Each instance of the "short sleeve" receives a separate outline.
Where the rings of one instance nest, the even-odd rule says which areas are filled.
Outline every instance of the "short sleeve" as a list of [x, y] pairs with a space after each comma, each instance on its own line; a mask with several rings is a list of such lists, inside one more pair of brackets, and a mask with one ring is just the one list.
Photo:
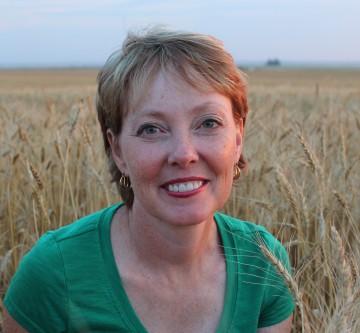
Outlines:
[[[294, 310], [295, 306], [294, 298], [286, 284], [283, 277], [269, 260], [266, 257], [265, 260], [269, 261], [268, 271], [266, 281], [265, 293], [258, 325], [258, 328], [272, 326], [281, 322], [290, 316]], [[276, 257], [291, 275], [291, 268], [288, 255], [284, 247], [272, 235], [268, 234], [265, 240], [267, 247]]]
[[67, 302], [65, 278], [63, 261], [57, 244], [50, 231], [43, 236], [29, 253], [23, 258], [17, 271], [12, 280], [5, 297], [4, 303], [11, 316], [24, 328], [30, 332], [66, 332], [66, 325], [67, 321], [66, 306]]

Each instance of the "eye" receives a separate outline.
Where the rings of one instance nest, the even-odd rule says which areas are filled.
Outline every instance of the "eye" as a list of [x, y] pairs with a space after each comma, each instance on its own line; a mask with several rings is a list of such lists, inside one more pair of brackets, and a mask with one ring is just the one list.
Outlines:
[[204, 128], [208, 129], [215, 128], [218, 126], [219, 126], [219, 122], [217, 120], [211, 119], [206, 119], [202, 124], [201, 126]]
[[159, 131], [159, 127], [158, 129], [155, 125], [149, 124], [144, 124], [138, 129], [137, 134], [138, 135], [153, 135], [158, 133]]

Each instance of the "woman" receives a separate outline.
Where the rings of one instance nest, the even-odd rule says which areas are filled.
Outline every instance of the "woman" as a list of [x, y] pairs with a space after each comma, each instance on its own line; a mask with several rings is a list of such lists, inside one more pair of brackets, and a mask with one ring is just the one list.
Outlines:
[[129, 35], [120, 51], [111, 56], [99, 74], [97, 109], [112, 176], [124, 202], [83, 218], [67, 227], [47, 233], [24, 259], [8, 291], [5, 301], [5, 332], [27, 330], [31, 332], [235, 332], [290, 332], [294, 306], [292, 298], [277, 271], [262, 254], [259, 245], [264, 243], [288, 267], [288, 260], [284, 249], [265, 229], [218, 213], [229, 197], [233, 181], [237, 179], [245, 165], [242, 155], [243, 128], [248, 110], [244, 77], [237, 69], [233, 60], [219, 41], [209, 36], [155, 28], [142, 35]]

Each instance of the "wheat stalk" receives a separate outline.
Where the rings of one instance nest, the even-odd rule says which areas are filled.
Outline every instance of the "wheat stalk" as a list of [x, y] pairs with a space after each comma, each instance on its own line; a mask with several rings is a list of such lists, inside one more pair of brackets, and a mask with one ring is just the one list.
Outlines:
[[351, 293], [352, 277], [350, 265], [348, 263], [345, 255], [345, 251], [342, 240], [338, 232], [334, 226], [331, 226], [330, 231], [331, 229], [331, 237], [333, 241], [332, 251], [335, 264], [336, 271], [338, 272], [338, 282], [339, 292], [340, 298], [346, 300], [350, 298]]
[[262, 252], [269, 260], [282, 277], [285, 284], [293, 296], [296, 304], [297, 304], [299, 311], [299, 322], [301, 322], [301, 327], [303, 328], [308, 326], [305, 320], [304, 316], [302, 300], [302, 294], [298, 287], [297, 283], [293, 279], [290, 274], [278, 258], [270, 252], [268, 248], [262, 244], [258, 244]]
[[302, 298], [301, 293], [298, 288], [297, 284], [293, 279], [290, 274], [277, 257], [273, 254], [270, 251], [265, 245], [261, 244], [259, 244], [259, 246], [264, 255], [268, 258], [271, 263], [277, 270], [283, 278], [286, 285], [293, 296], [295, 301], [298, 305], [300, 305], [302, 301], [301, 300]]
[[92, 147], [93, 143], [92, 140], [89, 134], [89, 130], [87, 125], [85, 122], [82, 127], [82, 132], [83, 136], [90, 147], [91, 145]]
[[296, 135], [298, 139], [306, 157], [306, 160], [311, 169], [316, 174], [320, 174], [318, 175], [323, 176], [323, 171], [315, 155], [312, 151], [312, 150], [306, 141], [299, 127], [300, 126], [296, 126]]
[[309, 240], [310, 226], [310, 219], [309, 212], [305, 196], [303, 190], [301, 190], [300, 193], [301, 201], [301, 205], [302, 209], [301, 212], [301, 216], [303, 217], [302, 221], [304, 222], [305, 228], [305, 235], [306, 240]]
[[267, 202], [258, 200], [255, 200], [254, 203], [260, 207], [265, 209], [269, 211], [272, 211], [273, 207], [273, 205]]
[[344, 198], [340, 193], [335, 190], [334, 189], [333, 193], [335, 196], [339, 204], [343, 207], [345, 211], [349, 211], [348, 206]]
[[[45, 207], [44, 199], [41, 193], [33, 186], [32, 189], [32, 195], [36, 203], [37, 208], [40, 216], [40, 234], [43, 234], [45, 231], [50, 229], [51, 223]], [[46, 223], [43, 222], [45, 221]]]
[[300, 212], [299, 208], [295, 195], [294, 191], [280, 167], [278, 166], [276, 169], [276, 177], [278, 177], [278, 182], [282, 184], [284, 188], [287, 200], [289, 201], [291, 207], [296, 220], [296, 221], [300, 221]]
[[79, 103], [79, 107], [76, 110], [76, 111], [73, 116], [72, 119], [70, 119], [68, 134], [69, 139], [72, 135], [74, 131], [76, 125], [78, 121], [79, 115], [83, 108], [83, 100], [81, 99]]
[[33, 177], [34, 178], [37, 185], [40, 190], [43, 190], [44, 188], [44, 183], [40, 174], [38, 171], [31, 163], [27, 161], [28, 168], [30, 171], [30, 173]]

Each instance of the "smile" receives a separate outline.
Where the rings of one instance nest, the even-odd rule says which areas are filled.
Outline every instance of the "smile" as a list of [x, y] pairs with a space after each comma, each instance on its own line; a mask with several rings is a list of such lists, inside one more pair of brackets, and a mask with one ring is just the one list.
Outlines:
[[182, 182], [173, 184], [169, 184], [166, 188], [169, 192], [173, 192], [177, 193], [180, 192], [182, 193], [191, 191], [195, 190], [199, 188], [203, 185], [204, 181], [190, 181], [188, 182]]

